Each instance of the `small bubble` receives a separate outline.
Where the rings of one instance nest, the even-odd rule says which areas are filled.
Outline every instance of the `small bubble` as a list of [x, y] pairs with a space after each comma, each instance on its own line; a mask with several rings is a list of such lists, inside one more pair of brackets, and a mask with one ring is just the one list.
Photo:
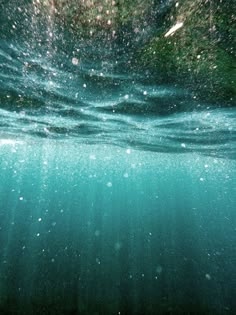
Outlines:
[[42, 220], [42, 218], [38, 218], [38, 221], [41, 222]]

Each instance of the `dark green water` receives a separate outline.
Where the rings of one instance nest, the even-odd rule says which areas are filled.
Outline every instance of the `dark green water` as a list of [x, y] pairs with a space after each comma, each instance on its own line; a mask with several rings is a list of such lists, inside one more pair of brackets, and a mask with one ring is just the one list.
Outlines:
[[[0, 228], [0, 315], [114, 315], [174, 315], [189, 314], [236, 315], [236, 152], [235, 69], [234, 15], [225, 3], [216, 4], [211, 1], [135, 1], [115, 3], [107, 1], [94, 2], [56, 1], [1, 1], [0, 2]], [[168, 32], [173, 25], [178, 25], [183, 17], [183, 25], [169, 37]], [[197, 21], [196, 11], [204, 18]]]

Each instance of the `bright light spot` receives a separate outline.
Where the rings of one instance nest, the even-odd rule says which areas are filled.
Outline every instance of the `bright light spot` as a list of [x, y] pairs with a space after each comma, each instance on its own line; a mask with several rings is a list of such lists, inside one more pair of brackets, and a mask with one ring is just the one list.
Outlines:
[[186, 148], [186, 144], [184, 142], [183, 144], [182, 142], [181, 147]]
[[19, 197], [19, 200], [23, 201], [21, 200], [25, 199], [23, 197]]
[[78, 65], [79, 64], [79, 60], [77, 58], [73, 57], [72, 60], [72, 64], [74, 65]]
[[184, 23], [182, 22], [177, 22], [174, 26], [170, 28], [170, 30], [163, 36], [166, 37], [167, 37], [174, 34], [176, 31], [182, 27]]
[[132, 153], [131, 152], [131, 149], [127, 149], [126, 152], [128, 154]]
[[41, 222], [42, 220], [42, 218], [38, 218], [38, 221]]
[[112, 187], [112, 183], [110, 182], [108, 182], [107, 185], [107, 187], [110, 187], [108, 188]]
[[20, 141], [9, 139], [0, 139], [0, 146], [5, 145], [10, 145], [21, 144], [25, 144], [21, 141]]

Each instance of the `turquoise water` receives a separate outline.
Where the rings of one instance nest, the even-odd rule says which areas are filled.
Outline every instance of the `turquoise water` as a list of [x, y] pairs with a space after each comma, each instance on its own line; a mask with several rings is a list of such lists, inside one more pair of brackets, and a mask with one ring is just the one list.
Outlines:
[[1, 143], [1, 187], [0, 191], [1, 205], [1, 284], [0, 289], [2, 313], [7, 314], [90, 314], [154, 314], [233, 314], [235, 309], [235, 235], [236, 169], [235, 160], [208, 157], [197, 154], [153, 153], [104, 145], [76, 145], [44, 140], [35, 142]]
[[181, 84], [180, 75], [170, 79], [149, 69], [135, 66], [135, 55], [160, 26], [173, 1], [162, 1], [158, 10], [151, 14], [148, 25], [141, 21], [143, 31], [130, 33], [129, 28], [117, 30], [116, 36], [105, 33], [100, 37], [76, 36], [54, 24], [51, 19], [37, 19], [37, 10], [27, 6], [32, 2], [21, 0], [17, 7], [13, 1], [0, 3], [1, 36], [0, 41], [0, 314], [94, 315], [133, 314], [137, 315], [192, 314], [232, 315], [236, 313], [236, 253], [235, 249], [236, 239], [236, 116], [235, 107], [227, 101], [211, 101], [195, 89]]

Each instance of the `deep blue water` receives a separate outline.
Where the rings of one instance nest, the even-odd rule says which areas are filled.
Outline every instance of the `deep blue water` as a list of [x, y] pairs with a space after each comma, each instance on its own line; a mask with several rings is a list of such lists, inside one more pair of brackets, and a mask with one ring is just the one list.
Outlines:
[[155, 32], [173, 1], [162, 1], [157, 14], [150, 15], [149, 24], [138, 34], [123, 30], [115, 36], [75, 37], [69, 32], [60, 29], [47, 19], [42, 21], [28, 7], [30, 1], [8, 2], [1, 1], [1, 22], [0, 39], [0, 314], [83, 314], [151, 314], [236, 314], [236, 275], [236, 112], [234, 106], [228, 106], [227, 100], [220, 102], [211, 102], [193, 89], [181, 85], [177, 77], [169, 81], [146, 68], [135, 68], [134, 54]]

